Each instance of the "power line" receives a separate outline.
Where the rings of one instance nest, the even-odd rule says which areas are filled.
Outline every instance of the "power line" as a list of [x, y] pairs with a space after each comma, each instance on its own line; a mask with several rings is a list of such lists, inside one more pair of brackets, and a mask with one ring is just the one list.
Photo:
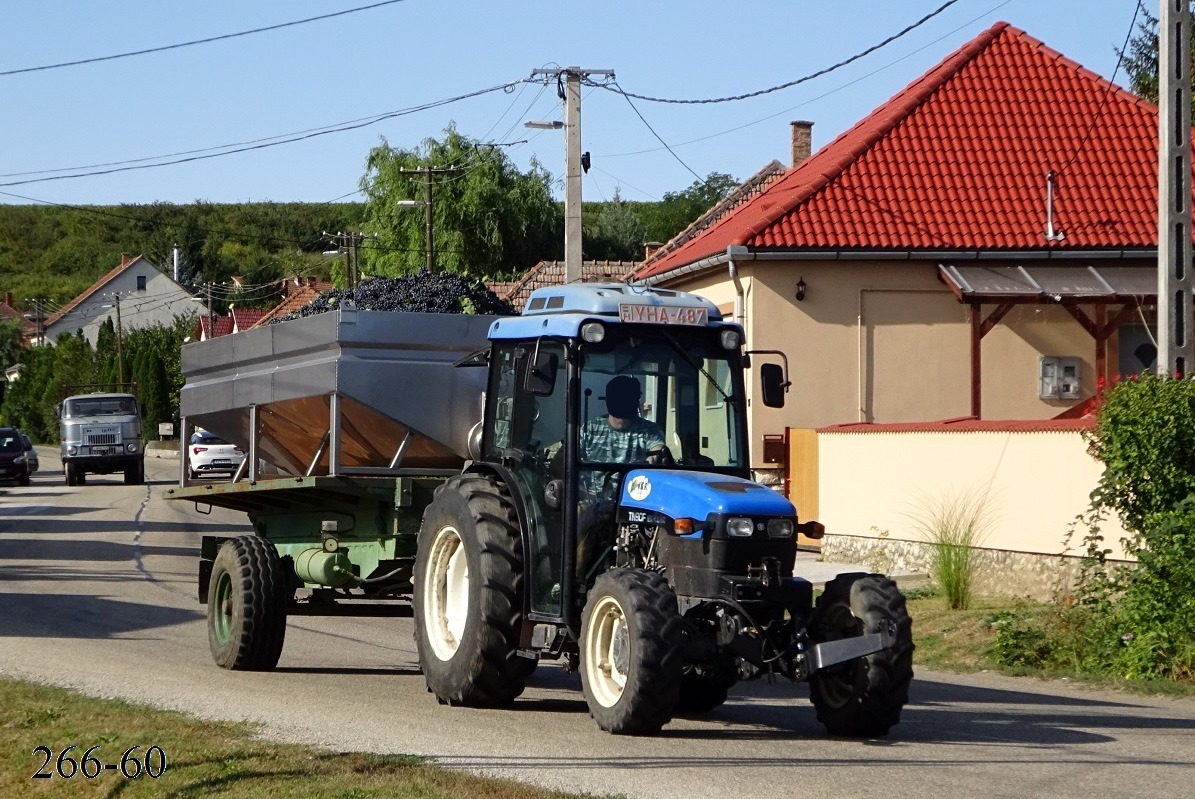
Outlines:
[[652, 134], [683, 167], [696, 177], [698, 181], [704, 184], [706, 180], [692, 169], [685, 161], [680, 158], [672, 148], [655, 130], [647, 121], [635, 105], [631, 99], [631, 95], [622, 91], [615, 80], [612, 84], [625, 99], [639, 118]]
[[888, 45], [914, 30], [955, 4], [959, 0], [948, 0], [939, 7], [903, 29], [880, 42], [844, 60], [810, 74], [782, 84], [764, 89], [737, 95], [716, 98], [700, 99], [686, 99], [664, 98], [626, 92], [615, 82], [599, 82], [587, 81], [590, 85], [619, 93], [627, 97], [657, 103], [691, 105], [723, 103], [748, 99], [772, 93], [804, 83], [835, 71], [856, 61]]
[[222, 151], [184, 157], [156, 163], [140, 163], [66, 175], [55, 175], [0, 183], [0, 187], [9, 187], [28, 184], [101, 175], [167, 166], [219, 157], [292, 143], [334, 133], [357, 129], [383, 121], [451, 104], [504, 89], [523, 81], [514, 81], [395, 111], [359, 122], [324, 129], [316, 129], [305, 134]]
[[227, 34], [179, 43], [117, 54], [39, 66], [4, 71], [0, 71], [0, 77], [95, 63], [160, 52], [246, 36], [333, 18], [403, 2], [405, 0], [384, 0], [373, 4], [303, 19]]

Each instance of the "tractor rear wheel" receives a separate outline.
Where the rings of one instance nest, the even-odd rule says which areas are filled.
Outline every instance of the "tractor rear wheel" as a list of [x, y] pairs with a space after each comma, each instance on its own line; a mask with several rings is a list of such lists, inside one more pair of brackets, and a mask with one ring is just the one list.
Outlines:
[[413, 610], [416, 645], [428, 689], [443, 703], [485, 707], [508, 705], [525, 690], [525, 677], [535, 668], [535, 661], [517, 655], [523, 612], [524, 559], [517, 517], [508, 489], [495, 478], [468, 473], [454, 477], [441, 486], [425, 513], [420, 532], [414, 577]]
[[287, 573], [273, 544], [255, 536], [242, 536], [224, 541], [217, 553], [209, 582], [207, 618], [210, 650], [216, 663], [225, 669], [263, 671], [273, 669], [279, 660], [285, 637], [287, 605], [290, 597]]
[[811, 698], [819, 719], [831, 734], [852, 737], [876, 737], [884, 735], [898, 722], [902, 708], [907, 703], [909, 687], [913, 676], [912, 655], [914, 647], [905, 599], [893, 581], [881, 575], [852, 573], [839, 575], [828, 583], [816, 606], [809, 627], [810, 638], [817, 643], [887, 631], [896, 637], [891, 648], [818, 671], [811, 678]]
[[656, 572], [628, 569], [614, 569], [600, 575], [589, 593], [583, 616], [581, 636], [580, 669], [584, 694], [591, 715], [601, 729], [618, 734], [649, 734], [657, 732], [670, 720], [678, 702], [683, 662], [681, 650], [684, 623], [678, 612], [677, 598], [664, 577]]

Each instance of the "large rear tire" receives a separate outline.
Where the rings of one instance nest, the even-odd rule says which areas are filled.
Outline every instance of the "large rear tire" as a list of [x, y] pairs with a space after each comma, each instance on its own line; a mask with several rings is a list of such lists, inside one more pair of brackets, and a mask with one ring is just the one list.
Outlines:
[[443, 703], [485, 707], [508, 705], [524, 691], [526, 676], [535, 668], [535, 661], [517, 655], [523, 616], [524, 556], [517, 518], [508, 489], [494, 478], [481, 475], [458, 475], [444, 484], [426, 510], [420, 532], [414, 577], [413, 611], [416, 646], [428, 689]]
[[224, 541], [217, 553], [209, 582], [207, 617], [210, 649], [216, 663], [227, 670], [271, 671], [277, 664], [284, 645], [287, 608], [290, 596], [288, 575], [273, 544], [255, 536], [242, 536]]
[[678, 702], [683, 662], [681, 648], [684, 623], [678, 612], [676, 596], [663, 576], [656, 572], [616, 568], [601, 574], [589, 592], [583, 616], [580, 669], [584, 694], [591, 715], [601, 729], [617, 734], [653, 734], [670, 721]]
[[905, 599], [893, 581], [881, 575], [853, 573], [840, 575], [829, 582], [818, 600], [810, 625], [810, 637], [816, 643], [881, 632], [886, 629], [896, 637], [892, 648], [815, 672], [811, 679], [811, 696], [818, 718], [831, 734], [852, 737], [876, 737], [885, 735], [899, 720], [902, 708], [907, 703], [909, 687], [913, 676], [912, 657], [914, 646]]

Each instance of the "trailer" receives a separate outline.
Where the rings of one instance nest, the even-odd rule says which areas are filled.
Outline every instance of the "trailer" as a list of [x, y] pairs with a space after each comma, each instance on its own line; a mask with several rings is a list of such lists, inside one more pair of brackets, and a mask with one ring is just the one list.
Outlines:
[[833, 734], [880, 736], [899, 720], [912, 676], [911, 624], [899, 588], [884, 575], [840, 574], [815, 601], [812, 583], [794, 574], [797, 533], [821, 535], [817, 521], [801, 520], [786, 497], [751, 480], [746, 419], [747, 375], [759, 372], [755, 401], [780, 407], [789, 386], [782, 353], [745, 353], [742, 329], [700, 296], [617, 284], [574, 285], [536, 290], [519, 318], [371, 312], [347, 308], [183, 347], [183, 426], [199, 425], [247, 449], [246, 461], [230, 483], [192, 481], [183, 461], [173, 499], [243, 510], [253, 526], [253, 535], [202, 539], [198, 598], [207, 605], [209, 644], [216, 663], [228, 669], [272, 669], [280, 659], [288, 615], [411, 615], [421, 667], [430, 692], [446, 705], [503, 706], [516, 700], [540, 659], [558, 659], [580, 672], [587, 705], [598, 726], [613, 733], [654, 733], [680, 711], [703, 712], [722, 704], [737, 681], [773, 674], [809, 683], [817, 716]]

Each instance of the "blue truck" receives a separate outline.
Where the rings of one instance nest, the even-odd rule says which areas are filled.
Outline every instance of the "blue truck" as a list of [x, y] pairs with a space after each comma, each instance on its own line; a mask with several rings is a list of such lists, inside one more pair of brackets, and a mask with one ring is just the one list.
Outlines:
[[721, 705], [737, 682], [767, 675], [808, 682], [817, 717], [833, 735], [883, 736], [899, 719], [912, 677], [912, 630], [903, 595], [893, 581], [878, 574], [839, 574], [816, 597], [813, 584], [794, 572], [797, 533], [820, 536], [821, 524], [801, 519], [785, 496], [752, 480], [747, 423], [748, 379], [757, 381], [752, 401], [779, 408], [789, 388], [781, 354], [745, 352], [743, 329], [696, 295], [624, 284], [590, 283], [538, 289], [517, 317], [381, 313], [349, 308], [184, 347], [183, 425], [197, 424], [247, 448], [246, 463], [229, 483], [194, 483], [184, 471], [172, 498], [245, 510], [255, 534], [204, 537], [199, 570], [199, 599], [207, 604], [210, 647], [217, 664], [230, 669], [272, 669], [279, 660], [290, 614], [412, 615], [419, 662], [430, 692], [445, 705], [507, 706], [519, 697], [540, 660], [558, 660], [579, 673], [588, 710], [600, 728], [616, 734], [653, 734], [679, 713], [703, 713]]

